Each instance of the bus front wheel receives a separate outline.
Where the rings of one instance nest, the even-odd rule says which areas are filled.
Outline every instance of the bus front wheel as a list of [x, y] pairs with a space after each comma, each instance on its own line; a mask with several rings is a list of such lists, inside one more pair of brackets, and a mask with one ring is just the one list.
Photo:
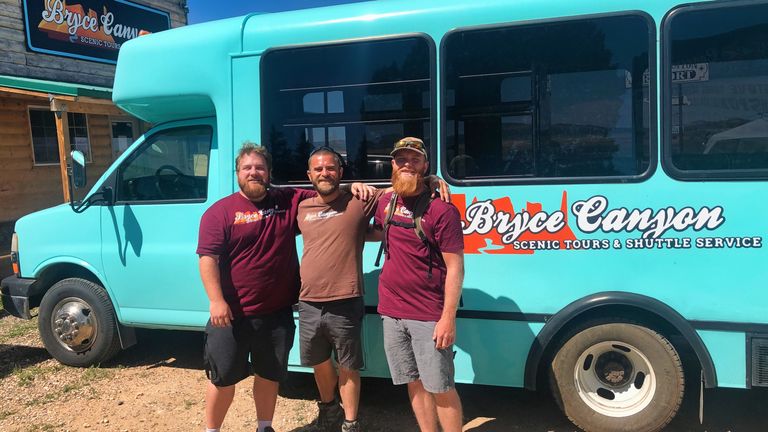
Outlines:
[[564, 412], [576, 425], [589, 432], [617, 431], [648, 432], [661, 430], [676, 414], [682, 401], [684, 389], [684, 379], [682, 363], [677, 352], [670, 342], [660, 334], [643, 326], [629, 323], [605, 323], [586, 327], [565, 341], [555, 355], [550, 371], [550, 381], [554, 397]]
[[48, 290], [42, 299], [39, 310], [38, 327], [42, 341], [47, 351], [61, 363], [70, 366], [85, 367], [98, 364], [107, 360], [116, 354], [120, 348], [116, 319], [113, 306], [104, 288], [84, 279], [70, 278], [59, 281]]

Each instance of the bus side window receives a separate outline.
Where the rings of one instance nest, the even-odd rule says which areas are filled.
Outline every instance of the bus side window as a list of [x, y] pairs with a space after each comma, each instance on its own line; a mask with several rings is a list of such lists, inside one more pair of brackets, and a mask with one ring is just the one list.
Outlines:
[[677, 178], [768, 178], [768, 86], [766, 82], [768, 61], [768, 4], [744, 4], [733, 6], [726, 3], [713, 7], [701, 6], [697, 7], [685, 6], [673, 12], [664, 24], [667, 45], [671, 55], [666, 58], [662, 72], [666, 75], [665, 100], [669, 124], [664, 138], [665, 162]]
[[460, 29], [446, 36], [443, 46], [444, 75], [445, 132], [447, 160], [447, 177], [460, 180], [485, 179], [489, 178], [528, 181], [543, 178], [636, 177], [648, 172], [650, 163], [651, 136], [649, 132], [651, 109], [648, 75], [649, 60], [653, 51], [650, 20], [638, 14], [582, 19], [570, 19], [532, 24]]
[[208, 163], [211, 145], [212, 131], [209, 126], [194, 126], [177, 128], [161, 131], [146, 140], [141, 146], [122, 163], [117, 172], [116, 202], [169, 201], [204, 201], [207, 196], [208, 180]]
[[262, 78], [262, 140], [274, 156], [273, 182], [277, 184], [307, 183], [306, 162], [311, 150], [321, 146], [330, 146], [345, 158], [344, 180], [389, 181], [391, 175], [390, 152], [392, 144], [403, 136], [419, 136], [429, 147], [434, 125], [430, 67], [434, 60], [434, 49], [426, 38], [409, 36], [396, 38], [272, 50], [264, 55], [261, 62]]

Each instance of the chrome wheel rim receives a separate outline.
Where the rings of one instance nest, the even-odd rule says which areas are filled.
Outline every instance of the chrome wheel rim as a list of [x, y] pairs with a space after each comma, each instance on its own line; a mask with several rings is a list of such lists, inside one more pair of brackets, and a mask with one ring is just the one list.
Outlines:
[[79, 353], [87, 351], [93, 344], [98, 333], [98, 325], [91, 306], [83, 300], [75, 297], [69, 297], [58, 302], [53, 309], [50, 325], [57, 342], [66, 349], [73, 352]]

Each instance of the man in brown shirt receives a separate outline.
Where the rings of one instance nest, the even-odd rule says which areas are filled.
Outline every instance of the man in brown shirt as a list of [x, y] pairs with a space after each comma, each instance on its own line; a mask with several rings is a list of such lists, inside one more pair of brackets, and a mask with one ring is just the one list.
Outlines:
[[[304, 247], [300, 271], [302, 279], [299, 302], [300, 352], [302, 365], [313, 367], [320, 396], [318, 426], [327, 431], [338, 432], [342, 413], [335, 395], [337, 381], [342, 401], [344, 421], [340, 430], [347, 432], [362, 430], [357, 419], [360, 389], [359, 369], [363, 366], [361, 331], [364, 310], [361, 260], [367, 226], [375, 211], [377, 199], [383, 191], [379, 190], [366, 202], [338, 188], [343, 173], [340, 156], [330, 148], [322, 147], [310, 154], [308, 176], [319, 196], [300, 202], [297, 216], [299, 227], [303, 235]], [[330, 357], [335, 350], [339, 369], [338, 376]]]

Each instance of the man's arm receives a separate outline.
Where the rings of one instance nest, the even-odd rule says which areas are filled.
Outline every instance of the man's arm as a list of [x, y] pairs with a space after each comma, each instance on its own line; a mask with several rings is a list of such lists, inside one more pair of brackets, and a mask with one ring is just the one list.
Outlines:
[[219, 257], [208, 255], [200, 255], [199, 260], [199, 270], [204, 287], [210, 303], [210, 308], [211, 324], [215, 327], [224, 327], [230, 325], [233, 317], [230, 307], [226, 302], [223, 296], [220, 280]]
[[455, 342], [456, 334], [456, 314], [461, 293], [464, 274], [464, 260], [463, 251], [456, 253], [441, 253], [446, 265], [446, 272], [444, 302], [442, 314], [436, 325], [433, 336], [437, 349], [442, 349], [447, 348]]
[[350, 184], [342, 184], [338, 187], [343, 191], [349, 192], [360, 200], [365, 201], [372, 197], [376, 195], [377, 188], [361, 182], [355, 182]]
[[436, 197], [436, 190], [439, 192], [441, 200], [447, 203], [450, 203], [450, 189], [448, 184], [444, 180], [437, 176], [433, 175], [425, 176], [425, 181], [429, 190], [432, 192], [431, 197], [434, 198]]

